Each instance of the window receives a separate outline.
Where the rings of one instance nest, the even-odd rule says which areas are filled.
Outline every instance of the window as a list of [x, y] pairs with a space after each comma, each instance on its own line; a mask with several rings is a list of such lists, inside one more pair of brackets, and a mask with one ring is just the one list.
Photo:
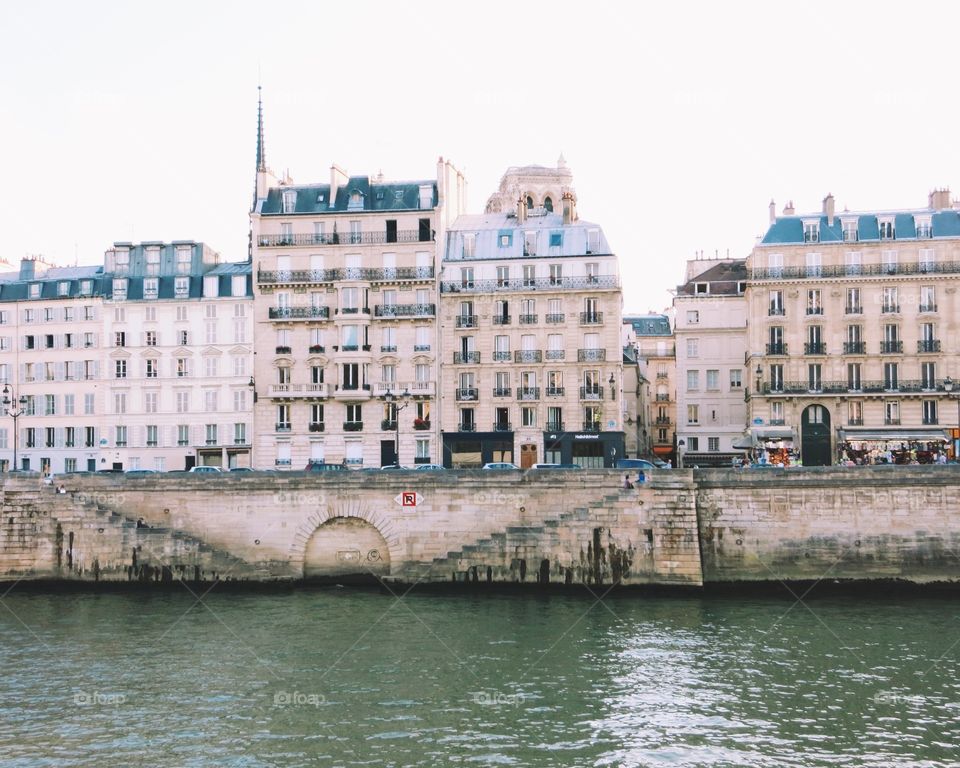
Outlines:
[[234, 423], [234, 443], [238, 445], [242, 445], [247, 443], [246, 434], [246, 423]]
[[149, 277], [144, 279], [143, 284], [143, 299], [156, 299], [158, 296], [158, 290], [159, 280], [155, 277]]
[[893, 219], [882, 219], [878, 221], [880, 236], [880, 240], [890, 240], [895, 238], [895, 232], [894, 223]]
[[145, 307], [144, 312], [144, 317], [145, 321], [150, 322], [156, 322], [156, 307]]
[[706, 370], [706, 389], [709, 391], [717, 391], [720, 389], [719, 380], [719, 370]]
[[49, 416], [56, 415], [56, 399], [55, 395], [45, 395], [45, 409], [44, 414]]
[[920, 287], [920, 301], [919, 312], [933, 312], [937, 311], [935, 288], [935, 286], [929, 285]]
[[937, 400], [922, 400], [922, 423], [926, 425], [935, 425], [938, 423]]
[[511, 247], [512, 243], [512, 230], [500, 230], [498, 234], [498, 247], [504, 248]]
[[145, 331], [145, 346], [157, 346], [157, 331]]
[[856, 242], [858, 239], [858, 223], [856, 219], [846, 219], [842, 221], [842, 236], [844, 242]]
[[217, 344], [217, 325], [215, 321], [205, 323], [205, 344]]
[[95, 311], [93, 306], [86, 305], [88, 306], [84, 306], [84, 320], [90, 321], [95, 319]]
[[848, 403], [847, 416], [848, 425], [857, 426], [863, 424], [862, 406], [863, 406], [862, 402], [856, 401], [852, 401]]
[[247, 410], [247, 392], [244, 390], [236, 390], [233, 394], [233, 410], [236, 412], [242, 412]]
[[742, 388], [742, 371], [739, 369], [731, 369], [729, 373], [730, 375], [730, 390]]
[[430, 440], [426, 438], [418, 438], [415, 442], [415, 457], [418, 463], [429, 463], [430, 457]]
[[812, 392], [817, 392], [822, 390], [822, 365], [818, 363], [813, 364], [808, 364], [808, 390]]
[[144, 392], [144, 411], [147, 413], [157, 413], [158, 409], [159, 393], [155, 392]]
[[95, 393], [84, 393], [84, 415], [93, 415], [95, 412]]
[[75, 405], [75, 394], [64, 394], [64, 415], [74, 415]]
[[127, 295], [127, 278], [117, 278], [112, 281], [112, 292], [114, 300], [125, 300]]
[[809, 289], [807, 292], [807, 304], [806, 315], [818, 315], [823, 314], [822, 298], [821, 289]]
[[523, 427], [537, 427], [537, 409], [532, 407], [521, 407], [521, 423]]
[[687, 450], [695, 452], [699, 450], [699, 437], [687, 437]]
[[175, 368], [177, 377], [189, 377], [189, 360], [186, 358], [177, 358], [175, 362], [176, 366]]
[[720, 450], [719, 445], [719, 437], [708, 437], [708, 451], [714, 452], [718, 452]]
[[185, 446], [189, 445], [189, 425], [182, 424], [177, 426], [177, 446]]
[[205, 424], [205, 441], [206, 445], [211, 446], [218, 444], [218, 432], [216, 424]]
[[[563, 241], [563, 236], [562, 232], [551, 232], [549, 238], [549, 246], [552, 248], [558, 248], [562, 247]], [[549, 201], [549, 197], [545, 200]]]
[[900, 425], [900, 418], [899, 401], [891, 400], [893, 401], [885, 401], [884, 405], [885, 423], [887, 425]]
[[127, 378], [127, 360], [115, 360], [115, 378]]
[[845, 312], [848, 314], [862, 314], [861, 293], [861, 288], [847, 288], [846, 293], [846, 299]]
[[686, 319], [688, 324], [699, 324], [699, 310], [688, 310], [686, 314]]
[[687, 391], [697, 391], [699, 388], [699, 370], [687, 370]]
[[175, 276], [174, 292], [175, 298], [184, 298], [189, 295], [190, 283], [190, 278], [187, 276]]
[[783, 425], [785, 420], [784, 414], [785, 410], [784, 402], [780, 401], [773, 401], [770, 405], [770, 421], [772, 425]]
[[146, 430], [146, 443], [147, 447], [155, 447], [159, 445], [158, 436], [158, 425], [147, 425]]
[[933, 362], [923, 362], [920, 367], [921, 377], [921, 388], [925, 390], [932, 390], [936, 389], [936, 364]]
[[537, 231], [526, 231], [524, 234], [524, 256], [537, 256]]
[[892, 362], [887, 362], [883, 364], [884, 384], [884, 389], [890, 391], [895, 391], [899, 389], [899, 377], [898, 379], [899, 368], [898, 363]]
[[690, 338], [686, 340], [686, 353], [688, 358], [698, 358], [698, 350], [699, 340], [695, 338]]
[[821, 254], [817, 253], [808, 253], [805, 258], [806, 264], [806, 277], [818, 277], [822, 275], [822, 263]]
[[176, 413], [188, 413], [190, 410], [190, 395], [189, 391], [180, 391], [176, 393]]
[[116, 331], [115, 334], [115, 340], [114, 347], [125, 347], [125, 341], [126, 335], [124, 331]]
[[468, 259], [474, 257], [475, 253], [476, 237], [476, 233], [464, 233], [462, 236], [462, 258]]
[[72, 448], [76, 446], [76, 427], [66, 427], [64, 430], [64, 447], [68, 448]]
[[119, 425], [115, 427], [115, 443], [117, 447], [125, 447], [127, 444], [127, 427], [123, 425]]
[[207, 378], [214, 378], [219, 375], [218, 368], [219, 358], [212, 356], [208, 356], [204, 358], [204, 376]]
[[847, 366], [847, 389], [853, 391], [860, 391], [862, 388], [862, 383], [861, 374], [862, 368], [860, 363], [849, 363]]
[[125, 414], [127, 411], [127, 397], [126, 393], [114, 393], [114, 414]]
[[687, 425], [694, 425], [699, 424], [699, 406], [695, 404], [687, 405]]
[[769, 366], [770, 389], [771, 391], [782, 392], [784, 379], [782, 364], [773, 364]]
[[803, 222], [804, 242], [819, 242], [819, 222]]

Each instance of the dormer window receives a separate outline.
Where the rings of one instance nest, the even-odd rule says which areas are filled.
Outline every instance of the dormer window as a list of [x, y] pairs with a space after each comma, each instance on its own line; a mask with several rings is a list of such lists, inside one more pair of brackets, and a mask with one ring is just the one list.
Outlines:
[[130, 258], [129, 251], [124, 249], [115, 251], [115, 267], [117, 272], [125, 272], [129, 266]]
[[842, 219], [842, 236], [844, 242], [856, 242], [858, 239], [858, 221], [855, 219]]
[[190, 280], [189, 276], [177, 276], [175, 279], [174, 293], [176, 298], [185, 298], [189, 296]]
[[41, 294], [41, 285], [38, 283], [34, 283], [29, 285], [29, 295], [31, 299], [35, 299], [40, 298]]
[[143, 293], [144, 299], [156, 299], [158, 296], [158, 278], [154, 277], [149, 277], [144, 279], [143, 284]]
[[803, 221], [804, 242], [808, 243], [813, 242], [819, 242], [819, 221]]
[[696, 295], [705, 295], [709, 294], [709, 283], [703, 282], [695, 283], [695, 291], [694, 291]]
[[433, 190], [432, 185], [423, 185], [419, 187], [419, 209], [428, 209], [433, 207]]
[[58, 296], [68, 296], [70, 289], [70, 284], [67, 280], [62, 282], [58, 283]]
[[348, 209], [363, 209], [363, 194], [359, 191], [354, 191], [350, 193], [348, 204]]
[[296, 208], [297, 194], [296, 190], [284, 190], [282, 194], [282, 213], [294, 213]]
[[127, 296], [127, 278], [118, 278], [113, 280], [112, 288], [113, 298], [116, 300], [125, 300]]
[[930, 216], [915, 216], [916, 236], [919, 239], [927, 239], [932, 237], [932, 221]]
[[463, 248], [462, 257], [466, 259], [473, 258], [475, 254], [476, 237], [476, 233], [463, 233]]
[[80, 283], [80, 294], [86, 296], [91, 295], [93, 291], [93, 284], [91, 280], [82, 280]]
[[894, 221], [892, 218], [878, 219], [880, 238], [882, 240], [891, 240], [895, 238], [895, 232]]
[[325, 200], [325, 196], [322, 192], [317, 194], [317, 203], [323, 203]]
[[502, 230], [498, 232], [498, 243], [499, 247], [504, 248], [510, 247], [512, 244], [512, 231], [506, 230], [508, 231]]

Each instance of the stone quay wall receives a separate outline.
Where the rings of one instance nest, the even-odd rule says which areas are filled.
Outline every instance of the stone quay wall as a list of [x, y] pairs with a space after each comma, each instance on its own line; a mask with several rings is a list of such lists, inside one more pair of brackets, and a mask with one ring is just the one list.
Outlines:
[[0, 528], [0, 579], [56, 579], [113, 581], [230, 580], [263, 582], [370, 574], [384, 580], [409, 584], [456, 582], [700, 587], [708, 583], [896, 579], [919, 583], [960, 580], [960, 466], [745, 470], [675, 470], [650, 472], [647, 483], [624, 489], [622, 472], [610, 470], [505, 472], [234, 473], [222, 476], [173, 473], [130, 477], [111, 473], [58, 477], [67, 492], [61, 494], [35, 476], [16, 474], [3, 480]]

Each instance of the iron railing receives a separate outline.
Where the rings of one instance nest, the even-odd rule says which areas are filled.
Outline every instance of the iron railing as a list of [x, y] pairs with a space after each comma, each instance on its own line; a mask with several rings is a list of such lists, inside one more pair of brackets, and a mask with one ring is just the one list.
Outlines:
[[514, 361], [517, 363], [538, 363], [542, 362], [542, 350], [518, 350], [514, 352]]
[[548, 278], [533, 278], [491, 279], [467, 281], [445, 281], [441, 283], [441, 293], [479, 293], [503, 291], [552, 290], [585, 290], [601, 288], [617, 288], [617, 277], [610, 275], [591, 279], [584, 277], [566, 277], [552, 280]]
[[401, 230], [389, 233], [385, 230], [381, 231], [335, 233], [298, 233], [267, 235], [258, 235], [258, 247], [278, 247], [307, 245], [312, 246], [343, 245], [360, 245], [394, 243], [431, 242], [426, 233], [419, 230]]
[[826, 279], [855, 276], [902, 275], [944, 274], [960, 274], [960, 262], [955, 261], [950, 262], [902, 264], [824, 265], [813, 273], [809, 272], [805, 266], [793, 267], [751, 268], [750, 279], [759, 281], [768, 280]]
[[304, 307], [271, 307], [268, 314], [270, 319], [328, 319], [330, 311], [328, 306], [306, 306]]
[[391, 304], [389, 305], [374, 305], [374, 317], [402, 317], [435, 316], [435, 304]]

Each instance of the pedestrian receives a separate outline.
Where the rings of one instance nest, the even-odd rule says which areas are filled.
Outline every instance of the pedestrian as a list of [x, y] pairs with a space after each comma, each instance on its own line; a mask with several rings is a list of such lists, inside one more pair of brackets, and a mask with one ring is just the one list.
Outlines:
[[629, 475], [625, 473], [624, 480], [624, 486], [623, 484], [624, 489], [629, 489], [634, 488], [632, 484], [629, 480]]
[[646, 477], [645, 479], [645, 474], [642, 469], [638, 471], [636, 482], [637, 484], [641, 484], [645, 483]]

